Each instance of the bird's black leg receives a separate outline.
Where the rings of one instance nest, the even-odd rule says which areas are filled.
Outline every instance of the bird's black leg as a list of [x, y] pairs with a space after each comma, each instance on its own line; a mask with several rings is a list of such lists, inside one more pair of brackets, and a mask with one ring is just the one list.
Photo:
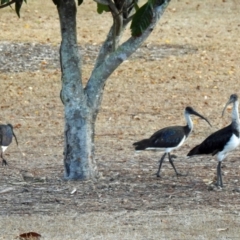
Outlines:
[[3, 157], [3, 153], [1, 153], [2, 162], [2, 166], [4, 166], [8, 165], [7, 162]]
[[171, 156], [169, 152], [168, 155], [169, 161], [175, 171], [175, 172], [177, 176], [182, 175], [178, 173], [175, 167], [171, 158]]
[[168, 155], [169, 161], [175, 171], [176, 175], [179, 176], [187, 176], [187, 174], [181, 174], [178, 172], [177, 171], [171, 158], [171, 156], [169, 152]]
[[217, 168], [217, 184], [215, 185], [222, 187], [223, 187], [222, 179], [221, 168], [221, 161], [219, 161]]
[[166, 155], [166, 153], [164, 153], [160, 161], [158, 170], [157, 175], [157, 177], [160, 177], [160, 170], [164, 159]]
[[2, 159], [2, 166], [4, 166], [8, 165], [7, 161], [4, 159]]

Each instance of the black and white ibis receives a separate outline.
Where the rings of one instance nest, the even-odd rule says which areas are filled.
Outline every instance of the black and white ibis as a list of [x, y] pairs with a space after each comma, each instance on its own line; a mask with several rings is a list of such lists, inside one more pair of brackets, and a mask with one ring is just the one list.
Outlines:
[[216, 185], [222, 187], [223, 187], [222, 177], [221, 172], [221, 164], [222, 162], [225, 158], [227, 154], [237, 148], [239, 144], [239, 129], [240, 125], [239, 124], [238, 101], [238, 97], [236, 94], [232, 94], [229, 100], [226, 104], [223, 110], [222, 115], [222, 117], [225, 111], [225, 110], [229, 104], [233, 103], [232, 114], [232, 120], [231, 124], [215, 132], [206, 138], [203, 142], [192, 149], [187, 155], [188, 156], [198, 155], [205, 154], [210, 154], [214, 155], [217, 154], [218, 165], [217, 168], [217, 181]]
[[13, 135], [15, 139], [18, 146], [18, 142], [13, 130], [13, 126], [10, 124], [5, 125], [1, 124], [0, 127], [0, 141], [1, 151], [2, 165], [7, 165], [7, 161], [4, 159], [3, 154], [4, 152], [11, 143], [12, 141], [12, 139]]
[[157, 177], [160, 177], [160, 170], [164, 159], [166, 155], [168, 155], [169, 161], [173, 168], [177, 176], [181, 176], [181, 175], [176, 169], [172, 160], [172, 158], [170, 152], [175, 149], [179, 148], [184, 142], [186, 140], [193, 129], [193, 123], [191, 119], [190, 115], [195, 115], [205, 120], [211, 126], [210, 122], [204, 117], [198, 113], [191, 107], [186, 107], [184, 113], [184, 114], [187, 124], [186, 126], [172, 126], [164, 128], [154, 133], [150, 138], [141, 140], [141, 141], [133, 143], [134, 146], [136, 151], [147, 150], [156, 150], [165, 151], [165, 152], [160, 160], [159, 166], [157, 174]]

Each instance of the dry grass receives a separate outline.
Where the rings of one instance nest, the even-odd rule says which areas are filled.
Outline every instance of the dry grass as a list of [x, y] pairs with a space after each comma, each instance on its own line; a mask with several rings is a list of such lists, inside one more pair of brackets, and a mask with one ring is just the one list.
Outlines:
[[38, 215], [30, 216], [26, 216], [4, 217], [4, 227], [1, 231], [2, 239], [13, 239], [21, 232], [34, 230], [42, 234], [42, 239], [90, 239], [99, 240], [122, 239], [126, 240], [153, 239], [179, 239], [183, 240], [194, 239], [238, 239], [240, 234], [239, 223], [240, 217], [238, 213], [228, 213], [211, 209], [211, 213], [204, 211], [185, 211], [169, 209], [168, 211], [137, 211], [131, 212], [125, 211], [113, 213], [90, 213], [82, 214], [74, 213], [65, 215], [47, 216]]
[[[1, 34], [0, 32], [1, 41], [10, 40], [17, 42], [30, 42], [49, 43], [55, 45], [60, 43], [60, 31], [57, 10], [51, 0], [42, 2], [37, 0], [31, 0], [28, 4], [24, 4], [21, 13], [21, 19], [18, 18], [12, 9], [8, 8], [1, 11], [1, 19], [5, 20], [1, 22]], [[94, 1], [85, 1], [83, 4], [84, 8], [78, 8], [77, 22], [78, 36], [79, 43], [88, 43], [92, 44], [95, 43], [99, 44], [105, 39], [108, 28], [111, 24], [111, 17], [106, 15], [97, 15]], [[104, 22], [102, 26], [96, 23], [100, 21]]]
[[[210, 157], [203, 157], [185, 160], [186, 152], [210, 133], [228, 124], [231, 116], [220, 117], [222, 108], [231, 93], [239, 93], [240, 60], [238, 51], [240, 47], [239, 32], [239, 4], [235, 1], [178, 1], [174, 0], [158, 26], [145, 44], [146, 48], [168, 46], [176, 50], [186, 45], [198, 49], [195, 53], [184, 55], [173, 54], [163, 59], [152, 58], [147, 52], [143, 59], [133, 58], [121, 66], [111, 77], [107, 83], [102, 106], [96, 126], [96, 157], [103, 176], [97, 183], [87, 182], [65, 182], [61, 180], [63, 172], [62, 162], [63, 130], [63, 107], [59, 99], [60, 81], [60, 70], [40, 69], [36, 72], [12, 73], [0, 73], [1, 85], [0, 93], [1, 105], [0, 122], [12, 122], [15, 126], [21, 149], [26, 156], [22, 157], [14, 144], [8, 149], [6, 157], [9, 161], [9, 168], [0, 168], [0, 191], [9, 188], [10, 192], [0, 194], [0, 220], [1, 224], [0, 239], [14, 239], [20, 232], [35, 231], [43, 235], [43, 239], [238, 239], [240, 234], [239, 225], [239, 151], [234, 152], [224, 163], [223, 178], [226, 187], [220, 191], [208, 191], [207, 183], [215, 176], [216, 162]], [[133, 141], [146, 137], [159, 128], [172, 124], [184, 124], [182, 111], [186, 105], [191, 105], [204, 115], [208, 117], [214, 127], [210, 128], [203, 121], [194, 119], [195, 129], [190, 140], [176, 153], [179, 157], [176, 161], [176, 167], [182, 172], [189, 171], [189, 176], [182, 178], [176, 178], [168, 163], [164, 163], [161, 180], [154, 176], [157, 166], [158, 153], [145, 153], [135, 156], [131, 145]], [[2, 41], [47, 43], [58, 45], [60, 41], [57, 13], [51, 1], [30, 0], [28, 5], [23, 7], [22, 18], [18, 19], [10, 9], [1, 10], [1, 28], [0, 37]], [[107, 15], [100, 16], [94, 13], [93, 4], [85, 1], [83, 8], [79, 8], [78, 19], [78, 40], [80, 44], [100, 44], [104, 39], [111, 21]], [[45, 182], [27, 181], [22, 178], [26, 171], [32, 175], [34, 180], [42, 177]], [[84, 80], [88, 79], [92, 66], [84, 65]], [[69, 194], [74, 188], [78, 189], [75, 195]], [[103, 21], [104, 28], [99, 27], [98, 21]]]

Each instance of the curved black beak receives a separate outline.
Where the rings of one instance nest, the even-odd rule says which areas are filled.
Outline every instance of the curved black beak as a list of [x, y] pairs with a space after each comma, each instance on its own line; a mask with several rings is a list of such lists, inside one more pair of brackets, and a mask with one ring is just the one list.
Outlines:
[[206, 118], [197, 112], [195, 110], [192, 114], [197, 116], [203, 119], [208, 123], [211, 128], [212, 126], [210, 122], [209, 122], [207, 118]]
[[225, 111], [229, 104], [230, 105], [232, 103], [233, 103], [238, 100], [238, 96], [236, 94], [232, 94], [229, 99], [224, 108], [222, 112], [222, 118], [224, 115]]
[[13, 129], [12, 131], [13, 135], [15, 139], [17, 146], [18, 144], [17, 137], [16, 136], [14, 132], [13, 133]]
[[203, 119], [212, 127], [211, 123], [208, 121], [209, 120], [194, 110], [192, 108], [191, 114], [195, 115]]

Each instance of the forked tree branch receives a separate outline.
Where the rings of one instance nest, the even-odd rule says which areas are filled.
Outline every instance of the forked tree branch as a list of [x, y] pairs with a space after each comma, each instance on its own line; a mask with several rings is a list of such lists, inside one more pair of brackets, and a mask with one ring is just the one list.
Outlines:
[[[110, 29], [106, 39], [100, 49], [99, 53], [95, 62], [95, 64], [94, 69], [98, 67], [102, 64], [105, 59], [109, 54], [113, 52], [113, 43], [112, 39], [114, 28], [114, 26], [113, 25]], [[115, 38], [115, 42], [116, 46], [118, 46], [122, 35], [125, 29], [126, 29], [126, 25], [130, 22], [126, 21], [123, 21], [123, 24], [122, 29], [120, 33], [120, 35]]]
[[120, 35], [122, 31], [123, 22], [123, 18], [121, 13], [119, 11], [116, 6], [111, 0], [107, 0], [109, 5], [109, 8], [112, 14], [114, 23], [113, 26], [113, 35], [112, 39], [113, 43], [112, 50], [115, 51], [118, 46], [117, 45], [116, 37], [117, 39]]
[[163, 14], [166, 8], [171, 0], [166, 0], [160, 5], [155, 5], [153, 9], [153, 17], [152, 22], [148, 28], [143, 32], [141, 36], [137, 37], [131, 37], [114, 51], [108, 55], [98, 67], [95, 67], [93, 71], [85, 89], [85, 92], [88, 98], [89, 105], [96, 109], [100, 106], [100, 104], [105, 83], [108, 78], [119, 65], [124, 61], [139, 48], [142, 43], [146, 40], [153, 30]]
[[113, 43], [112, 39], [114, 26], [113, 28], [113, 25], [110, 29], [106, 39], [102, 45], [100, 49], [99, 53], [95, 62], [95, 64], [94, 69], [98, 67], [102, 64], [102, 63], [106, 57], [106, 56], [112, 52], [112, 47]]
[[[113, 34], [114, 28], [114, 22], [112, 26], [110, 29], [106, 39], [105, 40], [101, 47], [95, 63], [94, 69], [98, 67], [102, 64], [106, 57], [112, 52], [113, 52], [113, 42], [112, 38], [114, 33]], [[123, 33], [125, 30], [128, 23], [132, 20], [133, 16], [133, 15], [125, 19], [123, 17], [123, 20], [121, 30], [118, 36], [115, 37], [115, 43], [116, 49], [119, 45], [119, 43]], [[95, 1], [102, 4], [107, 4], [107, 0], [93, 0]], [[122, 14], [121, 11], [120, 13]]]

